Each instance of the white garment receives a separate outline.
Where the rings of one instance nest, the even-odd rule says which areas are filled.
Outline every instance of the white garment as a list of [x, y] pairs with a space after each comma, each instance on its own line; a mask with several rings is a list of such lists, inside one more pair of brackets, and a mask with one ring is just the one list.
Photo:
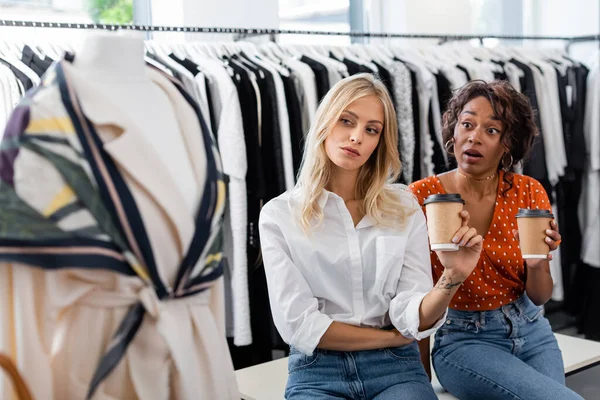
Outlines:
[[562, 128], [561, 112], [558, 91], [556, 73], [553, 67], [544, 62], [536, 60], [536, 64], [530, 63], [529, 65], [533, 73], [534, 78], [539, 109], [539, 114], [541, 126], [541, 130], [544, 140], [544, 147], [549, 180], [552, 185], [556, 185], [560, 177], [564, 175], [564, 170], [567, 164], [566, 153]]
[[496, 65], [492, 64], [488, 62], [478, 62], [474, 60], [473, 61], [465, 64], [467, 69], [472, 80], [479, 79], [489, 83], [496, 80], [494, 73], [494, 69], [496, 69]]
[[441, 69], [441, 70], [450, 83], [450, 87], [452, 90], [456, 90], [460, 88], [465, 85], [468, 81], [467, 77], [464, 71], [460, 70], [455, 65], [444, 64]]
[[[416, 60], [411, 60], [407, 59], [407, 65], [416, 73], [417, 83], [417, 88], [419, 100], [419, 121], [420, 133], [421, 159], [421, 179], [435, 174], [433, 161], [434, 149], [433, 151], [434, 143], [430, 136], [429, 121], [429, 114], [433, 96], [433, 86], [436, 84], [434, 75], [421, 63]], [[440, 139], [440, 145], [443, 146], [443, 144]]]
[[0, 141], [4, 134], [5, 127], [13, 110], [21, 99], [21, 91], [18, 84], [18, 80], [10, 69], [4, 65], [0, 63]]
[[[550, 271], [553, 281], [553, 289], [551, 298], [555, 301], [564, 301], [564, 291], [563, 280], [561, 256], [561, 250], [560, 245], [553, 253], [553, 259], [549, 261], [550, 267]], [[561, 222], [558, 217], [558, 209], [555, 203], [552, 207], [552, 212], [555, 217], [554, 219], [560, 228]]]
[[587, 152], [587, 157], [583, 183], [583, 189], [578, 211], [583, 234], [581, 257], [582, 261], [589, 265], [600, 268], [600, 203], [598, 198], [600, 191], [600, 63], [596, 55], [595, 64], [591, 66], [588, 78], [584, 130]]
[[517, 91], [522, 92], [520, 83], [520, 79], [524, 76], [524, 72], [519, 68], [515, 65], [507, 61], [504, 65], [504, 69], [509, 80], [509, 82]]
[[248, 345], [252, 343], [247, 272], [247, 198], [246, 175], [248, 166], [247, 161], [243, 122], [237, 89], [222, 62], [209, 59], [202, 59], [198, 63], [210, 77], [209, 85], [217, 131], [216, 135], [222, 159], [224, 173], [229, 177], [228, 190], [228, 205], [225, 211], [224, 228], [224, 253], [232, 270], [234, 345], [239, 346]]
[[409, 69], [402, 63], [398, 61], [394, 61], [386, 66], [389, 70], [393, 85], [396, 104], [399, 136], [398, 140], [400, 157], [402, 164], [402, 175], [405, 182], [412, 182], [414, 167], [414, 155], [416, 143], [414, 124], [412, 98], [412, 83]]
[[275, 324], [284, 341], [305, 354], [311, 354], [333, 321], [359, 326], [381, 328], [392, 324], [402, 335], [419, 340], [433, 334], [443, 323], [445, 315], [430, 329], [419, 332], [419, 310], [422, 299], [433, 287], [426, 221], [415, 197], [403, 185], [394, 185], [394, 190], [406, 206], [408, 215], [403, 227], [387, 228], [375, 226], [367, 215], [355, 226], [342, 198], [331, 192], [324, 191], [318, 201], [324, 215], [322, 225], [312, 230], [309, 236], [305, 235], [296, 220], [299, 203], [299, 191], [295, 189], [272, 200], [262, 208], [259, 226], [262, 250], [272, 312]]

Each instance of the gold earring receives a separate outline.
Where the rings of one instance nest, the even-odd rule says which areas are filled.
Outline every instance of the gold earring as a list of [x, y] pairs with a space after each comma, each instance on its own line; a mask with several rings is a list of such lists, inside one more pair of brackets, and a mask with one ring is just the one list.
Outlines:
[[504, 153], [507, 154], [510, 156], [510, 162], [507, 167], [505, 160], [505, 158], [503, 155], [502, 160], [503, 168], [505, 172], [511, 171], [510, 170], [514, 163], [514, 159], [511, 153]]
[[454, 147], [454, 139], [452, 138], [446, 142], [444, 146], [447, 153], [450, 155], [454, 156], [454, 152], [450, 151], [450, 147]]

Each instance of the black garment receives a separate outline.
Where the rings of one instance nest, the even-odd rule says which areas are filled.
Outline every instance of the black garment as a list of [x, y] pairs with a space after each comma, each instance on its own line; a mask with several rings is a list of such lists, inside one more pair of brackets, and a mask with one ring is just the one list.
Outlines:
[[315, 76], [317, 91], [317, 95], [318, 97], [317, 102], [320, 102], [330, 89], [330, 84], [329, 80], [328, 71], [326, 67], [322, 64], [311, 58], [303, 55], [300, 61], [308, 65], [312, 70]]
[[261, 149], [262, 153], [263, 169], [265, 175], [266, 191], [265, 203], [271, 199], [286, 191], [284, 171], [283, 150], [278, 111], [279, 109], [274, 79], [272, 73], [268, 70], [254, 63], [242, 53], [241, 59], [247, 67], [255, 72], [261, 95], [261, 101], [262, 127], [261, 136], [262, 144]]
[[600, 269], [583, 263], [578, 267], [575, 276], [574, 292], [580, 294], [579, 296], [573, 296], [574, 305], [573, 310], [576, 317], [576, 321], [578, 332], [584, 334], [585, 338], [591, 340], [600, 341], [600, 319], [598, 315], [600, 308], [600, 290], [597, 289], [600, 287]]
[[350, 75], [354, 75], [360, 73], [369, 73], [373, 74], [373, 70], [363, 65], [344, 58], [342, 61], [346, 66]]
[[216, 138], [217, 132], [217, 124], [212, 97], [212, 92], [210, 86], [208, 82], [208, 78], [206, 78], [204, 82], [207, 96], [207, 102], [210, 118], [210, 122], [211, 128]]
[[471, 81], [471, 77], [467, 69], [464, 67], [460, 65], [456, 65], [456, 67], [465, 73], [468, 81]]
[[53, 62], [53, 60], [48, 57], [42, 59], [34, 52], [32, 48], [25, 44], [22, 53], [21, 61], [32, 70], [40, 77], [46, 72]]
[[260, 141], [260, 135], [258, 119], [258, 99], [248, 73], [244, 67], [236, 61], [232, 61], [231, 65], [237, 76], [233, 81], [236, 86], [240, 103], [244, 105], [241, 109], [242, 113], [248, 170], [246, 175], [247, 191], [247, 205], [248, 229], [247, 244], [249, 295], [249, 306], [251, 310], [251, 328], [253, 335], [253, 341], [251, 345], [238, 347], [233, 344], [233, 338], [228, 338], [228, 342], [233, 364], [235, 369], [243, 368], [271, 360], [270, 340], [265, 341], [261, 336], [261, 324], [266, 323], [262, 317], [265, 305], [261, 298], [265, 289], [254, 290], [255, 280], [254, 276], [257, 271], [256, 264], [259, 260], [260, 246], [258, 235], [258, 222], [262, 203], [265, 196], [265, 186]]
[[237, 76], [232, 80], [236, 86], [240, 103], [244, 105], [241, 109], [244, 130], [244, 134], [248, 167], [246, 176], [247, 192], [247, 208], [248, 224], [247, 247], [252, 248], [257, 252], [260, 250], [258, 236], [258, 221], [262, 203], [266, 197], [266, 190], [265, 177], [262, 160], [258, 114], [258, 99], [248, 71], [234, 60], [230, 65]]
[[[258, 222], [261, 206], [269, 200], [285, 190], [281, 139], [278, 116], [278, 106], [273, 76], [269, 71], [251, 62], [249, 58], [242, 54], [233, 57], [231, 65], [235, 72], [240, 75], [241, 80], [234, 79], [242, 106], [242, 112], [248, 161], [247, 185], [248, 195], [248, 245], [247, 250], [248, 262], [249, 305], [251, 312], [251, 326], [253, 342], [250, 346], [237, 347], [233, 345], [233, 339], [228, 339], [230, 351], [235, 369], [243, 368], [272, 360], [272, 349], [281, 347], [283, 342], [274, 327], [269, 300], [265, 273], [260, 253], [260, 243], [258, 235]], [[260, 93], [261, 131], [258, 125], [258, 100], [245, 68], [255, 73]]]
[[293, 74], [288, 77], [282, 77], [286, 98], [289, 119], [290, 131], [290, 136], [292, 147], [292, 154], [294, 170], [294, 176], [296, 177], [300, 169], [302, 159], [304, 139], [304, 133], [302, 129], [302, 111], [300, 101], [295, 84]]
[[168, 65], [155, 55], [147, 51], [146, 56], [159, 64], [173, 75], [173, 77], [179, 80], [180, 81], [182, 81], [182, 78], [178, 71], [175, 70]]
[[504, 69], [505, 62], [501, 61], [499, 61], [491, 60], [491, 62], [500, 66], [501, 68], [502, 66], [502, 71], [498, 72], [494, 71], [494, 76], [496, 80], [500, 80], [509, 81], [509, 79]]
[[453, 95], [452, 92], [450, 82], [442, 72], [438, 72], [440, 73], [435, 74], [438, 92], [438, 96], [441, 114], [443, 115], [447, 109], [448, 104]]
[[415, 145], [413, 157], [413, 174], [411, 183], [421, 179], [421, 144], [420, 119], [420, 112], [416, 73], [409, 68], [410, 72], [412, 87], [412, 95], [413, 117], [415, 137]]
[[440, 174], [447, 171], [447, 169], [443, 153], [444, 151], [439, 142], [437, 138], [436, 131], [436, 126], [434, 122], [433, 115], [433, 104], [431, 101], [430, 106], [430, 110], [428, 119], [429, 131], [430, 138], [433, 143], [433, 150], [432, 161], [434, 165], [434, 174]]
[[17, 68], [8, 62], [0, 58], [0, 63], [8, 67], [13, 73], [18, 80], [22, 83], [25, 90], [26, 91], [27, 91], [33, 88], [34, 86], [33, 82], [27, 77], [27, 75]]
[[[556, 188], [558, 215], [562, 234], [564, 239], [561, 245], [561, 264], [563, 276], [564, 298], [564, 303], [567, 308], [573, 305], [574, 297], [582, 294], [573, 290], [574, 274], [580, 261], [582, 234], [577, 211], [582, 189], [585, 157], [581, 156], [586, 153], [583, 125], [587, 89], [587, 67], [569, 67], [564, 77], [557, 69], [557, 80], [566, 153], [567, 157], [567, 167]], [[569, 105], [568, 93], [571, 93], [571, 101]]]
[[[585, 167], [585, 158], [581, 156], [586, 154], [585, 138], [584, 134], [583, 123], [585, 116], [585, 99], [587, 87], [586, 83], [589, 70], [584, 66], [579, 67], [568, 67], [566, 75], [563, 76], [557, 69], [557, 81], [561, 111], [564, 140], [568, 167], [581, 170]], [[571, 102], [569, 106], [568, 91], [569, 89], [571, 94]]]
[[380, 79], [387, 89], [389, 93], [394, 105], [397, 106], [396, 99], [395, 100], [393, 81], [390, 72], [383, 66], [377, 62], [373, 62], [376, 66], [378, 68], [377, 77]]
[[535, 121], [540, 133], [535, 139], [532, 149], [530, 158], [524, 161], [523, 170], [524, 174], [532, 177], [540, 182], [548, 194], [552, 202], [554, 202], [552, 198], [552, 186], [550, 183], [547, 170], [546, 157], [544, 145], [544, 140], [539, 117], [539, 109], [535, 87], [533, 73], [530, 67], [512, 58], [510, 62], [523, 71], [524, 75], [520, 80], [521, 92], [529, 98], [531, 105], [536, 114]]
[[[442, 72], [437, 73], [439, 74], [435, 74], [437, 84], [438, 92], [439, 103], [442, 116], [446, 111], [448, 107], [448, 104], [451, 99], [453, 95], [450, 82]], [[445, 170], [451, 170], [456, 168], [457, 164], [455, 158], [448, 154], [448, 163], [446, 167], [445, 165]], [[443, 146], [441, 149], [442, 152], [447, 152]], [[445, 146], [445, 142], [440, 145]]]
[[191, 73], [194, 77], [200, 72], [199, 70], [199, 66], [195, 63], [192, 61], [188, 59], [181, 59], [172, 53], [168, 55], [171, 59], [175, 61]]

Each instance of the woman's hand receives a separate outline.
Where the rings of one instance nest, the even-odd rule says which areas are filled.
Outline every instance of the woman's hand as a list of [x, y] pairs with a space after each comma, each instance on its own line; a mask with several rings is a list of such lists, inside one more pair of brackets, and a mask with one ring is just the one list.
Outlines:
[[454, 282], [460, 281], [461, 283], [472, 273], [478, 262], [483, 245], [483, 240], [482, 236], [478, 234], [475, 228], [470, 228], [468, 225], [470, 218], [469, 214], [465, 209], [460, 213], [462, 220], [462, 226], [455, 234], [452, 241], [459, 245], [459, 250], [451, 252], [439, 251], [435, 251], [438, 257], [445, 269], [445, 274], [451, 276]]
[[413, 342], [415, 340], [407, 338], [401, 334], [398, 330], [394, 328], [389, 331], [394, 335], [391, 340], [388, 347], [399, 347], [407, 345]]
[[[550, 229], [546, 229], [546, 235], [545, 242], [550, 247], [550, 251], [554, 251], [559, 247], [562, 237], [558, 231], [558, 227], [556, 221], [552, 220], [550, 224]], [[533, 259], [527, 260], [526, 264], [530, 268], [537, 268], [541, 266], [543, 262], [552, 260], [553, 258], [552, 254], [548, 254], [548, 259]], [[513, 229], [513, 234], [518, 242], [520, 240], [519, 233], [517, 229]]]

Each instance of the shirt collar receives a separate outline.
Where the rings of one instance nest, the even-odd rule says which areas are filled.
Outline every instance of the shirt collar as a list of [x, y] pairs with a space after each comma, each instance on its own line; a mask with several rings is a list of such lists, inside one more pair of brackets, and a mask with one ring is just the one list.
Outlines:
[[[325, 189], [323, 191], [319, 197], [317, 202], [322, 212], [330, 197], [335, 198], [337, 197], [343, 204], [343, 200], [338, 196], [336, 194]], [[361, 221], [355, 226], [355, 229], [361, 229], [369, 227], [374, 225], [373, 220], [366, 214]]]
[[330, 193], [328, 190], [324, 189], [323, 190], [317, 201], [318, 204], [321, 210], [323, 210], [329, 198]]

